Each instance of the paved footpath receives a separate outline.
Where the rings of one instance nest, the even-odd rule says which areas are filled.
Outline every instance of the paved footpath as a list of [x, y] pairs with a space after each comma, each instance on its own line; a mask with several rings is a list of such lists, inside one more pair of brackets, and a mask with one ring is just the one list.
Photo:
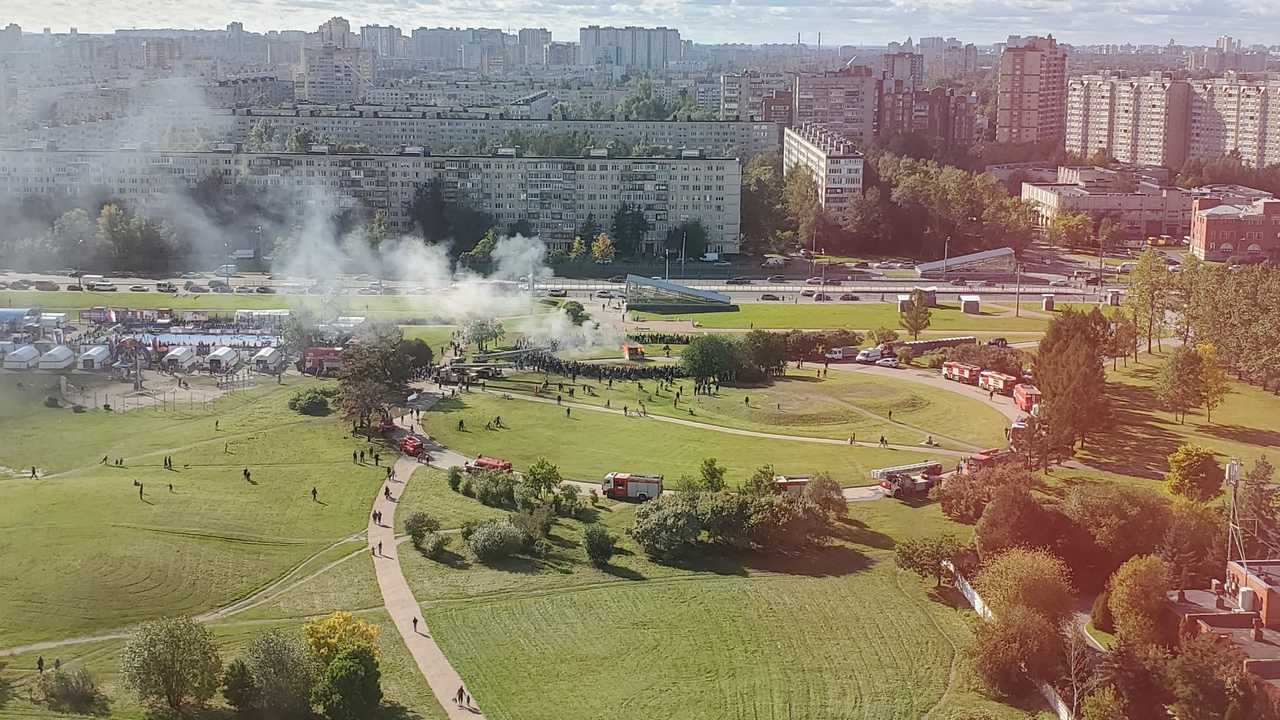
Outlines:
[[[394, 465], [396, 480], [385, 483], [380, 487], [372, 507], [372, 511], [381, 511], [383, 523], [375, 524], [370, 517], [368, 532], [371, 550], [382, 544], [382, 552], [373, 558], [376, 575], [386, 608], [419, 669], [448, 718], [473, 720], [484, 717], [473, 698], [471, 708], [461, 707], [454, 702], [458, 689], [463, 686], [462, 680], [434, 640], [398, 561], [399, 548], [395, 535], [395, 513], [397, 502], [419, 465], [415, 457], [401, 456]], [[432, 465], [443, 467], [464, 462], [461, 456], [438, 447], [431, 447]], [[385, 497], [384, 488], [389, 488], [392, 500]], [[413, 623], [415, 617], [418, 621], [416, 631]]]

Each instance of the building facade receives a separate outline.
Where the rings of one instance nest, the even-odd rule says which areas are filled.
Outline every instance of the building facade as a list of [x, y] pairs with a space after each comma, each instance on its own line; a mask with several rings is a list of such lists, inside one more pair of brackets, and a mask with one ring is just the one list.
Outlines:
[[1091, 167], [1059, 167], [1057, 183], [1022, 183], [1021, 198], [1032, 205], [1037, 215], [1037, 227], [1047, 232], [1058, 215], [1065, 212], [1084, 213], [1098, 219], [1109, 217], [1118, 225], [1123, 236], [1133, 243], [1150, 236], [1168, 235], [1177, 238], [1185, 237], [1191, 231], [1191, 210], [1195, 192], [1136, 177], [1131, 173]]
[[616, 66], [626, 69], [664, 69], [668, 63], [679, 61], [683, 56], [683, 47], [678, 30], [664, 27], [648, 28], [631, 26], [620, 28], [591, 25], [580, 29], [579, 45], [580, 63], [584, 65], [599, 65]]
[[708, 231], [708, 252], [735, 253], [739, 251], [741, 166], [737, 159], [686, 153], [670, 158], [623, 158], [595, 152], [586, 157], [529, 158], [506, 151], [493, 156], [434, 156], [413, 148], [398, 154], [337, 154], [317, 145], [308, 153], [245, 153], [230, 145], [208, 152], [0, 150], [0, 193], [9, 198], [32, 195], [73, 196], [92, 187], [106, 187], [113, 196], [143, 209], [211, 174], [250, 187], [268, 197], [274, 193], [324, 204], [324, 210], [347, 209], [385, 210], [393, 232], [413, 232], [410, 210], [417, 188], [438, 180], [448, 200], [464, 200], [504, 225], [524, 219], [551, 248], [567, 249], [589, 214], [604, 223], [623, 202], [642, 209], [651, 226], [640, 249], [647, 254], [657, 252], [670, 228], [684, 221], [700, 220]]
[[729, 73], [721, 75], [721, 96], [720, 116], [722, 120], [738, 119], [747, 120], [761, 119], [761, 103], [764, 98], [785, 92], [789, 93], [793, 90], [794, 74], [783, 72], [765, 72], [749, 70], [738, 73]]
[[792, 119], [795, 125], [813, 123], [839, 134], [860, 146], [868, 144], [875, 135], [880, 82], [870, 68], [861, 66], [850, 66], [838, 70], [815, 74], [803, 74], [796, 77], [794, 82]]
[[1088, 157], [1100, 152], [1121, 163], [1180, 168], [1188, 154], [1190, 88], [1186, 82], [1176, 80], [1166, 73], [1154, 73], [1148, 76], [1132, 78], [1107, 73], [1072, 77], [1068, 83], [1065, 129], [1065, 150]]
[[1190, 81], [1189, 155], [1193, 157], [1211, 157], [1237, 152], [1245, 163], [1258, 167], [1280, 163], [1280, 76], [1272, 75], [1253, 76], [1228, 73], [1224, 77]]
[[998, 65], [995, 140], [1002, 143], [1037, 142], [1063, 138], [1066, 100], [1066, 54], [1053, 37], [1012, 38], [1001, 54]]
[[301, 62], [294, 75], [294, 95], [300, 101], [327, 104], [345, 104], [363, 102], [376, 76], [373, 50], [358, 48], [343, 48], [332, 45], [326, 45], [316, 48], [304, 48]]
[[1194, 201], [1191, 234], [1191, 252], [1202, 260], [1225, 261], [1234, 256], [1265, 257], [1274, 262], [1280, 259], [1280, 199], [1262, 199], [1246, 204], [1226, 204], [1220, 197], [1201, 197]]
[[942, 149], [965, 148], [973, 144], [976, 118], [977, 96], [958, 93], [951, 89], [941, 87], [930, 90], [910, 90], [902, 88], [901, 83], [891, 84], [886, 80], [882, 87], [876, 131], [878, 135], [886, 137], [896, 134], [913, 133], [928, 140], [933, 146]]
[[796, 172], [807, 172], [817, 185], [819, 203], [825, 208], [833, 212], [838, 212], [849, 205], [853, 198], [862, 193], [864, 157], [849, 139], [818, 125], [810, 123], [794, 128], [784, 129], [783, 152], [784, 175]]

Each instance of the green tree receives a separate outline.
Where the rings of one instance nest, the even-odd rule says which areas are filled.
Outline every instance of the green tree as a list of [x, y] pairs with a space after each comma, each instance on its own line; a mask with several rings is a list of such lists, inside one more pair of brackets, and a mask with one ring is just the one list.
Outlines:
[[748, 161], [743, 169], [741, 210], [742, 214], [742, 230], [747, 249], [756, 253], [760, 253], [778, 250], [777, 241], [780, 232], [787, 228], [788, 222], [782, 201], [783, 175], [781, 154], [774, 152], [757, 154]]
[[626, 257], [634, 257], [638, 255], [642, 244], [647, 234], [652, 228], [651, 223], [647, 220], [641, 207], [623, 203], [615, 211], [610, 229], [610, 235], [619, 255]]
[[1224, 472], [1211, 451], [1193, 444], [1184, 444], [1168, 457], [1169, 469], [1165, 479], [1171, 493], [1175, 495], [1202, 502], [1210, 500], [1221, 493], [1224, 480]]
[[548, 497], [554, 494], [563, 481], [559, 468], [544, 457], [539, 457], [529, 467], [523, 475], [522, 483], [531, 489], [535, 496], [542, 498]]
[[787, 340], [783, 334], [761, 330], [753, 330], [743, 336], [741, 346], [744, 362], [755, 368], [764, 377], [784, 374], [787, 356]]
[[756, 469], [747, 479], [742, 488], [743, 493], [754, 498], [762, 498], [772, 496], [776, 491], [775, 480], [777, 473], [773, 465], [765, 465]]
[[700, 468], [700, 478], [702, 488], [709, 492], [720, 492], [725, 488], [726, 484], [725, 478], [726, 474], [726, 468], [718, 464], [715, 458], [709, 457], [702, 460]]
[[1196, 350], [1200, 363], [1200, 399], [1206, 410], [1206, 421], [1212, 423], [1212, 412], [1219, 407], [1230, 390], [1228, 379], [1216, 347], [1211, 343], [1202, 343], [1196, 346]]
[[1206, 584], [1221, 571], [1221, 558], [1225, 556], [1225, 539], [1226, 531], [1222, 508], [1178, 497], [1172, 504], [1168, 526], [1159, 542], [1157, 553], [1169, 569], [1170, 575], [1180, 587], [1194, 587], [1200, 584]]
[[[1275, 715], [1264, 711], [1263, 707], [1254, 707], [1256, 681], [1244, 668], [1245, 655], [1235, 644], [1222, 642], [1208, 632], [1186, 640], [1164, 668], [1163, 679], [1173, 699], [1168, 706], [1169, 716], [1185, 720], [1217, 720], [1234, 717], [1264, 718], [1270, 714], [1270, 720], [1274, 720]], [[1246, 714], [1244, 707], [1249, 707], [1254, 711]]]
[[423, 541], [429, 534], [437, 532], [441, 529], [440, 521], [424, 511], [415, 511], [406, 518], [403, 528], [410, 538], [415, 547], [421, 550], [423, 546]]
[[1081, 706], [1080, 720], [1128, 720], [1125, 710], [1125, 704], [1112, 686], [1104, 685], [1096, 689], [1085, 697]]
[[956, 562], [965, 550], [965, 546], [954, 536], [946, 535], [926, 538], [909, 538], [895, 545], [895, 561], [898, 568], [910, 571], [924, 578], [934, 577], [937, 586], [941, 586], [943, 580], [948, 574], [943, 565], [943, 561]]
[[236, 659], [226, 666], [222, 679], [222, 693], [228, 704], [242, 714], [246, 714], [257, 709], [259, 698], [258, 691], [252, 674], [247, 664], [241, 659]]
[[1054, 245], [1070, 247], [1083, 247], [1090, 244], [1090, 237], [1093, 227], [1091, 219], [1087, 213], [1069, 212], [1058, 212], [1050, 225], [1048, 236], [1049, 242]]
[[696, 219], [683, 222], [670, 228], [665, 237], [664, 247], [668, 254], [678, 254], [682, 257], [697, 258], [705, 255], [708, 239], [707, 229], [700, 219]]
[[796, 165], [786, 170], [782, 191], [782, 200], [789, 225], [797, 229], [797, 238], [802, 246], [808, 246], [815, 243], [818, 218], [822, 211], [817, 194], [817, 186], [811, 174], [801, 166]]
[[668, 560], [679, 556], [695, 541], [700, 533], [700, 527], [696, 506], [683, 496], [670, 496], [664, 495], [642, 504], [635, 514], [630, 534], [647, 554], [657, 559]]
[[275, 718], [305, 718], [310, 714], [311, 694], [316, 678], [316, 661], [309, 647], [300, 635], [273, 628], [259, 633], [253, 638], [246, 649], [245, 662], [252, 676], [257, 696], [257, 705], [267, 716]]
[[390, 238], [391, 232], [386, 210], [379, 209], [374, 212], [365, 229], [365, 236], [370, 248], [377, 252], [383, 242]]
[[589, 212], [587, 217], [578, 232], [578, 237], [590, 239], [594, 238], [602, 232], [602, 230], [593, 212]]
[[914, 340], [919, 339], [919, 334], [931, 325], [931, 312], [925, 295], [922, 290], [917, 289], [912, 291], [911, 295], [904, 308], [900, 313], [899, 320], [900, 327], [910, 334]]
[[614, 243], [608, 234], [602, 232], [594, 237], [591, 247], [591, 256], [594, 261], [598, 263], [604, 263], [611, 262], [615, 257], [617, 251]]
[[201, 705], [211, 698], [218, 688], [221, 677], [221, 662], [212, 634], [207, 628], [188, 617], [162, 619], [145, 623], [127, 640], [121, 654], [121, 674], [124, 684], [146, 705], [161, 706], [177, 713], [190, 705]]
[[847, 503], [840, 485], [828, 472], [819, 472], [812, 475], [802, 491], [802, 497], [814, 504], [828, 517], [844, 517], [847, 513]]
[[1136, 266], [1129, 273], [1129, 289], [1125, 296], [1125, 304], [1130, 309], [1134, 324], [1146, 338], [1147, 353], [1151, 353], [1153, 343], [1166, 325], [1166, 318], [1170, 303], [1170, 274], [1162, 257], [1156, 254], [1154, 249], [1148, 248], [1139, 255]]
[[1128, 642], [1147, 645], [1161, 642], [1161, 620], [1168, 602], [1166, 595], [1172, 584], [1168, 567], [1161, 558], [1152, 555], [1129, 558], [1112, 576], [1109, 583], [1110, 600], [1109, 605], [1117, 634]]
[[1047, 550], [1014, 547], [987, 561], [975, 580], [975, 586], [988, 606], [998, 616], [1015, 607], [1025, 607], [1041, 615], [1057, 626], [1073, 613], [1075, 592], [1071, 582], [1069, 570], [1064, 562]]
[[501, 341], [506, 334], [505, 325], [498, 319], [477, 319], [466, 322], [461, 330], [466, 343], [475, 344], [478, 352], [485, 352], [489, 345]]
[[1106, 356], [1111, 358], [1113, 363], [1113, 370], [1117, 369], [1117, 361], [1124, 357], [1127, 367], [1127, 356], [1135, 351], [1138, 336], [1136, 327], [1130, 317], [1123, 315], [1118, 315], [1110, 325], [1104, 349]]
[[577, 235], [574, 239], [570, 247], [568, 254], [569, 259], [575, 262], [585, 259], [589, 251], [584, 241], [582, 235]]
[[723, 335], [709, 334], [694, 336], [681, 355], [681, 366], [686, 376], [694, 378], [699, 384], [706, 384], [713, 380], [723, 382], [731, 380], [739, 367], [740, 355], [739, 346], [734, 340]]
[[1274, 468], [1265, 456], [1259, 458], [1240, 481], [1238, 492], [1238, 503], [1242, 529], [1246, 535], [1247, 547], [1252, 558], [1257, 552], [1268, 552], [1267, 546], [1280, 536], [1280, 487], [1274, 484]]
[[981, 685], [994, 694], [1006, 697], [1022, 696], [1034, 689], [1034, 681], [1050, 681], [1056, 679], [1060, 663], [1060, 637], [1054, 624], [1044, 616], [1020, 604], [1002, 611], [991, 621], [975, 623], [973, 643], [965, 649], [965, 656], [971, 669]]
[[873, 341], [877, 345], [895, 341], [899, 339], [899, 333], [895, 330], [887, 328], [882, 326], [872, 331], [870, 335]]
[[317, 139], [311, 129], [307, 127], [299, 125], [295, 125], [292, 129], [286, 141], [285, 146], [286, 151], [290, 153], [303, 153], [307, 151], [311, 145], [316, 143]]
[[450, 226], [447, 214], [447, 203], [444, 197], [442, 181], [437, 178], [416, 187], [413, 201], [410, 207], [410, 213], [425, 240], [430, 243], [441, 243], [450, 236]]
[[373, 416], [387, 411], [390, 406], [407, 396], [407, 385], [411, 371], [410, 364], [401, 349], [403, 336], [398, 326], [386, 323], [374, 323], [363, 328], [358, 335], [359, 341], [347, 344], [343, 352], [343, 367], [339, 382], [340, 404], [347, 421], [368, 427]]
[[583, 531], [583, 542], [588, 558], [595, 566], [607, 566], [615, 550], [615, 539], [604, 526], [597, 523], [588, 525]]
[[1165, 408], [1174, 414], [1180, 423], [1185, 421], [1186, 412], [1201, 403], [1203, 396], [1203, 370], [1201, 358], [1196, 351], [1184, 345], [1175, 348], [1165, 363], [1158, 377], [1155, 389], [1157, 396]]
[[1033, 364], [1037, 385], [1044, 397], [1042, 418], [1056, 436], [1073, 438], [1083, 443], [1089, 433], [1105, 427], [1110, 408], [1106, 392], [1105, 370], [1101, 358], [1108, 330], [1107, 320], [1099, 311], [1083, 313], [1067, 310], [1051, 322], [1041, 343]]
[[568, 301], [561, 307], [564, 313], [574, 325], [582, 325], [590, 316], [580, 302], [574, 301]]
[[285, 318], [282, 328], [281, 345], [285, 352], [291, 355], [300, 357], [306, 349], [318, 345], [321, 337], [318, 319], [313, 311], [308, 306], [299, 306], [291, 310], [289, 316]]
[[347, 611], [336, 611], [325, 617], [304, 623], [303, 631], [310, 648], [320, 666], [327, 667], [338, 654], [348, 649], [361, 646], [368, 647], [377, 657], [378, 647], [379, 627], [356, 617]]
[[330, 720], [362, 720], [373, 715], [381, 703], [380, 671], [378, 658], [369, 646], [357, 646], [343, 649], [324, 669], [314, 691], [314, 702], [319, 705]]
[[52, 230], [52, 240], [59, 263], [78, 269], [82, 267], [95, 267], [100, 261], [101, 249], [96, 230], [86, 211], [80, 208], [75, 208], [64, 213], [55, 220]]

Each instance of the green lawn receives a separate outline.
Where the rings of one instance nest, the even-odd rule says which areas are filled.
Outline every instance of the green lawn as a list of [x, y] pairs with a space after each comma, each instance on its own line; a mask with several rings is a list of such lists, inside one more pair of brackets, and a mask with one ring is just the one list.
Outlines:
[[[958, 449], [989, 447], [1004, 442], [1005, 419], [998, 411], [977, 400], [907, 379], [893, 380], [868, 373], [837, 371], [821, 379], [815, 377], [820, 366], [791, 370], [768, 386], [747, 388], [721, 387], [715, 395], [694, 395], [692, 381], [680, 380], [674, 386], [682, 392], [678, 406], [675, 402], [675, 390], [659, 390], [654, 382], [612, 384], [579, 380], [573, 402], [620, 409], [625, 405], [635, 409], [642, 401], [650, 414], [677, 417], [712, 424], [765, 432], [842, 439], [852, 436], [864, 440], [874, 440], [883, 435], [893, 444], [917, 445], [931, 435], [942, 445]], [[542, 397], [568, 396], [571, 378], [530, 373], [487, 382], [486, 387], [529, 395], [546, 379], [550, 385]]]
[[[688, 314], [631, 313], [638, 321], [655, 320], [692, 320], [702, 327], [710, 328], [813, 329], [848, 328], [862, 330], [884, 327], [897, 328], [899, 317], [895, 303], [799, 304], [773, 304], [757, 303], [745, 304], [735, 311]], [[1011, 308], [984, 303], [983, 313], [977, 315], [965, 314], [955, 305], [944, 304], [932, 310], [930, 331], [1043, 331], [1048, 323], [1043, 318], [1013, 317]]]
[[[429, 433], [448, 447], [470, 455], [483, 454], [506, 458], [522, 469], [543, 455], [559, 466], [566, 477], [594, 482], [611, 470], [664, 474], [671, 482], [684, 474], [696, 475], [702, 458], [715, 457], [728, 468], [731, 482], [739, 482], [759, 466], [772, 463], [779, 472], [794, 474], [826, 470], [845, 486], [871, 484], [870, 469], [919, 461], [929, 457], [924, 453], [756, 438], [664, 423], [650, 418], [630, 418], [583, 410], [566, 417], [563, 408], [516, 399], [505, 400], [493, 395], [474, 393], [439, 402], [424, 418]], [[504, 430], [486, 430], [484, 423], [501, 415]], [[458, 431], [458, 420], [465, 420], [465, 430]]]
[[[914, 509], [895, 502], [856, 504], [833, 545], [796, 556], [739, 555], [712, 550], [699, 560], [666, 566], [649, 561], [625, 534], [637, 506], [604, 502], [585, 519], [605, 524], [619, 539], [621, 551], [604, 570], [589, 565], [581, 545], [584, 521], [560, 518], [552, 529], [549, 553], [540, 557], [518, 557], [492, 568], [469, 563], [457, 540], [445, 562], [430, 561], [403, 545], [399, 556], [433, 634], [490, 718], [553, 718], [563, 720], [608, 717], [749, 718], [914, 718], [987, 710], [997, 720], [1028, 718], [1027, 712], [981, 699], [969, 690], [967, 672], [957, 662], [957, 648], [967, 641], [970, 613], [962, 606], [931, 599], [929, 585], [892, 567], [893, 538], [944, 529], [964, 535], [970, 529], [947, 522], [934, 507]], [[441, 494], [450, 492], [438, 473], [419, 473], [401, 502], [431, 509], [446, 527], [494, 511], [462, 496], [446, 503]]]
[[[80, 414], [42, 407], [40, 393], [0, 392], [9, 410], [0, 421], [0, 466], [22, 469], [36, 464], [46, 476], [32, 481], [22, 471], [0, 478], [0, 618], [0, 646], [119, 628], [157, 615], [203, 612], [243, 597], [342, 538], [363, 529], [368, 506], [382, 479], [382, 469], [351, 464], [350, 450], [367, 446], [349, 439], [345, 426], [331, 418], [305, 418], [284, 407], [292, 392], [315, 381], [292, 378], [283, 386], [272, 385], [214, 403], [212, 410], [141, 410], [120, 414], [98, 410]], [[102, 456], [124, 457], [125, 467], [97, 464]], [[176, 471], [162, 469], [163, 455], [172, 455]], [[320, 503], [310, 501], [311, 487], [318, 489]], [[252, 484], [241, 477], [246, 466], [252, 471]], [[133, 480], [144, 483], [142, 500]]]

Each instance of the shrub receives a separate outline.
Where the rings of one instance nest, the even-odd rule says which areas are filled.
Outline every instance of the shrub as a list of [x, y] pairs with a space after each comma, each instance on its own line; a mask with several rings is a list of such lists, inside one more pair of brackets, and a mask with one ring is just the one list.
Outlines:
[[326, 667], [313, 694], [314, 700], [331, 720], [361, 720], [372, 716], [382, 701], [379, 661], [370, 648], [363, 645], [342, 650]]
[[44, 401], [45, 406], [51, 408], [60, 408], [60, 402], [57, 397], [51, 396], [47, 396]]
[[467, 541], [468, 548], [477, 561], [484, 563], [492, 563], [509, 557], [517, 553], [524, 546], [525, 535], [508, 521], [488, 521], [478, 525], [471, 534]]
[[934, 369], [940, 369], [946, 360], [945, 354], [941, 351], [931, 351], [920, 356], [920, 364], [927, 368]]
[[983, 470], [973, 474], [954, 474], [947, 478], [944, 483], [931, 490], [930, 497], [939, 502], [944, 515], [957, 522], [972, 523], [977, 521], [997, 490], [1010, 485], [1029, 487], [1033, 478], [1024, 470], [1015, 466], [1006, 465]]
[[72, 670], [62, 669], [40, 675], [36, 685], [36, 691], [39, 702], [58, 712], [72, 712], [84, 714], [99, 712], [104, 709], [105, 699], [92, 674], [87, 670], [81, 667]]
[[594, 508], [598, 506], [599, 500], [599, 493], [594, 487], [589, 489], [588, 496], [588, 500], [591, 507]]
[[474, 532], [482, 523], [482, 521], [477, 520], [465, 521], [460, 529], [460, 535], [464, 544], [469, 542], [471, 536]]
[[1031, 680], [1047, 681], [1054, 678], [1059, 664], [1059, 634], [1055, 626], [1044, 616], [1024, 606], [1013, 606], [1000, 612], [993, 621], [974, 623], [974, 642], [966, 650], [966, 656], [975, 675], [986, 689], [999, 695], [1017, 697], [1032, 690]]
[[222, 679], [223, 687], [222, 693], [229, 705], [241, 713], [247, 713], [257, 707], [259, 697], [257, 688], [252, 674], [247, 664], [242, 659], [236, 659], [227, 665]]
[[573, 517], [578, 513], [582, 506], [582, 502], [580, 496], [580, 492], [577, 486], [572, 484], [563, 484], [554, 499], [554, 506], [557, 513], [562, 516], [567, 517]]
[[253, 677], [253, 683], [257, 691], [258, 706], [268, 718], [302, 718], [310, 715], [310, 698], [316, 677], [316, 661], [311, 649], [300, 634], [287, 632], [279, 629], [270, 629], [256, 635], [246, 649], [246, 664]]
[[607, 565], [615, 550], [615, 538], [603, 527], [597, 524], [591, 524], [584, 529], [584, 544], [587, 555], [591, 562], [598, 566]]
[[433, 559], [438, 559], [444, 553], [451, 541], [451, 537], [437, 532], [428, 532], [423, 537], [418, 549], [426, 556]]
[[509, 517], [509, 523], [521, 533], [525, 545], [531, 549], [537, 542], [545, 539], [549, 533], [554, 520], [552, 509], [549, 505], [541, 505], [512, 513]]
[[447, 477], [447, 481], [449, 486], [453, 491], [457, 492], [463, 479], [463, 474], [461, 469], [456, 466], [448, 468]]
[[743, 494], [727, 492], [698, 494], [696, 503], [699, 525], [706, 533], [708, 541], [743, 548], [750, 546], [757, 509], [768, 503], [769, 499], [757, 499]]
[[1091, 609], [1090, 619], [1094, 627], [1101, 631], [1110, 633], [1114, 631], [1114, 621], [1109, 604], [1111, 595], [1109, 589], [1097, 595]]
[[437, 533], [440, 529], [440, 522], [423, 511], [414, 511], [405, 521], [404, 528], [416, 548], [423, 551], [423, 540], [428, 533]]
[[124, 684], [145, 704], [181, 711], [185, 705], [205, 703], [216, 691], [222, 676], [221, 660], [210, 630], [189, 617], [165, 619], [144, 623], [126, 643], [121, 655], [121, 673]]
[[834, 480], [829, 473], [821, 472], [813, 475], [802, 491], [802, 497], [818, 506], [825, 516], [844, 517], [847, 513], [847, 503], [839, 483]]
[[751, 529], [754, 541], [761, 547], [770, 548], [792, 549], [804, 547], [822, 534], [827, 526], [825, 515], [819, 506], [805, 497], [784, 494], [773, 496], [756, 504]]
[[676, 557], [697, 538], [700, 532], [699, 518], [693, 503], [681, 496], [661, 496], [643, 504], [636, 512], [630, 533], [645, 552], [654, 558], [667, 559]]
[[515, 501], [514, 492], [516, 483], [513, 474], [504, 472], [483, 472], [473, 475], [472, 484], [475, 498], [485, 505], [496, 507], [500, 507], [513, 505]]
[[330, 412], [329, 396], [323, 391], [315, 388], [308, 388], [295, 393], [288, 402], [288, 408], [301, 414], [313, 416], [324, 416]]
[[975, 587], [997, 616], [1014, 607], [1025, 607], [1043, 616], [1051, 622], [1058, 623], [1070, 616], [1074, 605], [1074, 593], [1068, 569], [1063, 561], [1047, 551], [1036, 549], [1013, 548], [1004, 552], [988, 562], [976, 578]]
[[1125, 641], [1136, 644], [1157, 644], [1165, 640], [1166, 629], [1163, 621], [1168, 603], [1166, 592], [1172, 587], [1167, 564], [1157, 556], [1147, 555], [1130, 558], [1113, 574], [1110, 581], [1108, 605], [1111, 611], [1115, 632]]
[[460, 492], [465, 496], [474, 498], [476, 495], [473, 480], [473, 478], [469, 475], [463, 477], [460, 487]]
[[915, 357], [915, 353], [912, 347], [906, 346], [899, 346], [895, 352], [896, 357], [902, 364], [911, 364]]

